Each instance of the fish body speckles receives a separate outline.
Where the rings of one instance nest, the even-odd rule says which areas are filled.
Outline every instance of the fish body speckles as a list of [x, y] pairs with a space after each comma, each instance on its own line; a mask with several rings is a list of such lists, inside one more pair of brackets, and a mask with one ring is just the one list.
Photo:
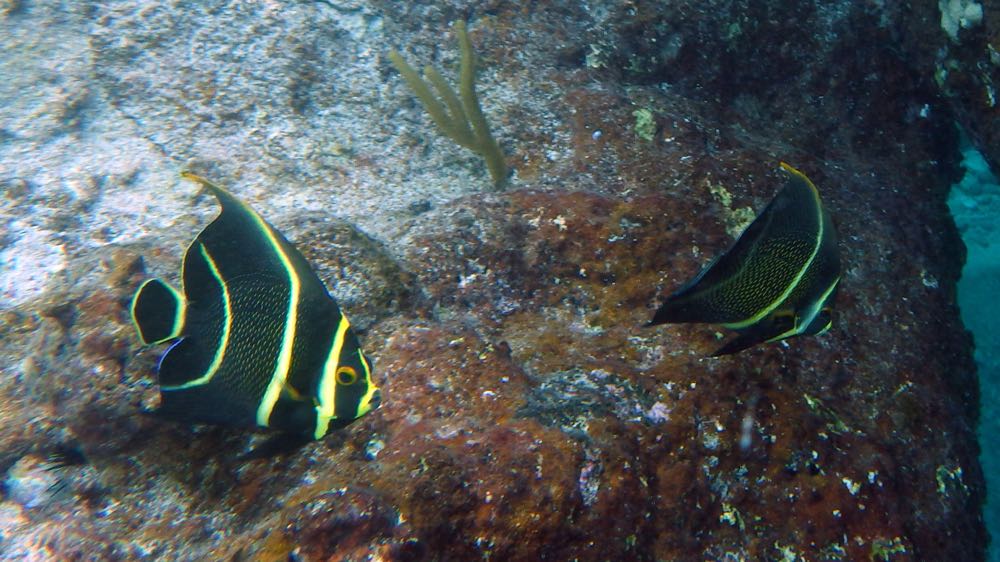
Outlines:
[[713, 261], [697, 276], [668, 297], [655, 314], [649, 325], [669, 323], [716, 323], [737, 331], [738, 335], [712, 355], [722, 355], [735, 353], [764, 342], [773, 342], [800, 335], [813, 335], [825, 332], [832, 326], [832, 309], [840, 279], [840, 263], [836, 234], [829, 214], [823, 207], [817, 189], [805, 175], [783, 162], [780, 167], [789, 175], [789, 180], [728, 250]]
[[321, 438], [330, 430], [344, 426], [380, 405], [380, 392], [373, 382], [370, 362], [364, 355], [349, 322], [299, 251], [251, 208], [224, 189], [196, 175], [185, 173], [184, 177], [202, 184], [218, 199], [222, 213], [200, 233], [186, 250], [182, 266], [182, 292], [159, 279], [146, 280], [137, 290], [131, 306], [132, 319], [144, 344], [172, 343], [159, 362], [158, 373], [162, 402], [157, 414], [183, 422], [258, 426], [276, 429], [298, 437]]

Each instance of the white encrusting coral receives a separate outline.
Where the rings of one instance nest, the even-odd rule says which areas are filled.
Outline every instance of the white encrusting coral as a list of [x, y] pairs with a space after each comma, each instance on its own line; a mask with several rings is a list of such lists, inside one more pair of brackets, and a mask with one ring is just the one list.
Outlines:
[[959, 30], [971, 28], [981, 23], [983, 16], [983, 7], [974, 0], [939, 0], [938, 4], [941, 12], [941, 27], [948, 35], [951, 40], [957, 42]]
[[55, 472], [47, 469], [46, 463], [41, 459], [33, 455], [29, 455], [22, 458], [8, 470], [4, 484], [7, 498], [26, 508], [34, 508], [46, 505], [53, 499], [59, 479]]
[[4, 272], [0, 278], [0, 307], [17, 305], [38, 297], [59, 279], [58, 274], [67, 268], [67, 258], [64, 245], [50, 232], [25, 225], [16, 220], [9, 225], [10, 233], [17, 237], [14, 242], [0, 251], [0, 271]]

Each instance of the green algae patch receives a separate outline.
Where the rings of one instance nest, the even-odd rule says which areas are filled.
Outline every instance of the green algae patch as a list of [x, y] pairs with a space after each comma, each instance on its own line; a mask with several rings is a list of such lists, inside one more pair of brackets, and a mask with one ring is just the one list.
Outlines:
[[732, 194], [720, 183], [714, 184], [707, 180], [706, 181], [707, 186], [711, 194], [724, 208], [723, 220], [726, 231], [729, 235], [735, 238], [753, 221], [756, 215], [751, 207], [745, 207], [736, 209], [732, 208]]
[[633, 115], [635, 118], [635, 131], [637, 136], [645, 141], [652, 142], [654, 139], [657, 127], [655, 119], [651, 110], [644, 108], [633, 111]]

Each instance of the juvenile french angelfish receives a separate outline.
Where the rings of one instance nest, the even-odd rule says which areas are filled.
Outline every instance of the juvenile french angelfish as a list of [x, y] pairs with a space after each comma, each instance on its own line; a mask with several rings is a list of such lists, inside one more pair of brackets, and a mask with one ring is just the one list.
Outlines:
[[226, 190], [197, 175], [185, 172], [181, 176], [200, 183], [219, 200], [222, 211], [188, 246], [182, 264], [182, 292], [159, 279], [146, 280], [137, 290], [131, 305], [132, 318], [142, 341], [147, 344], [173, 342], [160, 360], [157, 372], [162, 405], [155, 413], [181, 422], [258, 426], [280, 430], [295, 443], [321, 438], [333, 429], [343, 427], [379, 406], [381, 393], [372, 380], [372, 368], [346, 318], [300, 252], [256, 212]]
[[832, 326], [832, 309], [840, 277], [840, 264], [836, 233], [829, 215], [822, 206], [817, 188], [804, 174], [783, 162], [780, 166], [789, 176], [789, 180], [728, 250], [708, 265], [702, 272], [671, 295], [657, 311], [649, 325], [669, 323], [715, 323], [737, 331], [738, 335], [715, 352], [713, 356], [735, 353], [763, 342], [773, 342], [800, 335], [822, 334]]

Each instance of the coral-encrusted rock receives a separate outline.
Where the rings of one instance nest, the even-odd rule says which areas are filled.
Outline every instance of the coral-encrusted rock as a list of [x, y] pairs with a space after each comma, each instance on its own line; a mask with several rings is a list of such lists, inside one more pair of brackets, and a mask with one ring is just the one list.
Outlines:
[[305, 232], [296, 238], [296, 244], [314, 267], [317, 274], [327, 285], [341, 308], [349, 313], [349, 319], [356, 329], [365, 330], [381, 318], [397, 314], [409, 307], [413, 297], [411, 288], [412, 276], [403, 270], [392, 258], [383, 244], [362, 232], [348, 221], [327, 220], [308, 220]]
[[[908, 65], [933, 78], [955, 119], [970, 135], [976, 148], [985, 155], [994, 171], [1000, 167], [1000, 92], [1000, 7], [989, 1], [957, 0], [946, 2], [924, 2], [905, 6], [897, 3], [886, 3], [900, 46]], [[960, 13], [968, 8], [982, 17], [961, 18]], [[948, 17], [958, 29], [946, 28], [942, 11], [949, 12]]]
[[[835, 1], [805, 1], [792, 4], [686, 0], [668, 3], [640, 0], [612, 11], [607, 24], [592, 32], [589, 41], [599, 52], [587, 61], [602, 74], [615, 74], [628, 82], [663, 85], [701, 102], [701, 112], [714, 118], [722, 133], [711, 144], [725, 146], [730, 138], [749, 137], [788, 158], [801, 151], [814, 158], [839, 159], [851, 157], [897, 159], [901, 142], [910, 151], [930, 151], [934, 163], [950, 174], [955, 161], [955, 136], [948, 105], [944, 103], [934, 80], [934, 65], [913, 61], [895, 47], [898, 37], [916, 36], [899, 30], [910, 7], [898, 3]], [[943, 37], [938, 24], [924, 17], [910, 26], [939, 39]], [[923, 2], [920, 13], [936, 12], [933, 2]]]
[[406, 555], [413, 560], [421, 553], [418, 543], [411, 542], [412, 547], [393, 540], [393, 535], [407, 528], [399, 522], [399, 516], [395, 509], [368, 491], [342, 489], [335, 492], [320, 494], [300, 504], [291, 506], [289, 511], [296, 516], [286, 527], [266, 537], [266, 547], [258, 556], [270, 554], [279, 560], [287, 557], [289, 551], [307, 560], [320, 559], [330, 559], [331, 554], [335, 554], [337, 560], [360, 560], [369, 555], [380, 555], [395, 559]]
[[[76, 52], [53, 85], [1, 110], [18, 113], [0, 129], [1, 185], [17, 187], [0, 204], [14, 258], [60, 251], [59, 274], [18, 293], [0, 313], [0, 470], [8, 476], [0, 503], [0, 556], [124, 560], [669, 560], [977, 560], [987, 539], [978, 513], [984, 492], [974, 432], [978, 394], [968, 339], [959, 323], [953, 294], [963, 253], [943, 200], [954, 173], [955, 134], [932, 75], [901, 63], [890, 3], [803, 2], [781, 9], [758, 3], [709, 1], [539, 4], [530, 12], [513, 3], [310, 3], [279, 10], [273, 2], [202, 8], [121, 1], [71, 12], [65, 21], [34, 4], [2, 16], [0, 41], [19, 41], [0, 55], [31, 61], [29, 78], [55, 67], [37, 46], [68, 33]], [[195, 162], [228, 184], [299, 245], [365, 330], [362, 339], [383, 392], [383, 406], [347, 428], [284, 457], [242, 462], [238, 457], [267, 435], [243, 429], [179, 425], [139, 413], [156, 405], [156, 350], [139, 346], [126, 311], [135, 286], [149, 274], [176, 278], [182, 248], [215, 211], [169, 180], [179, 162]], [[760, 346], [732, 357], [705, 358], [718, 344], [717, 326], [644, 326], [662, 297], [696, 274], [782, 185], [777, 161], [786, 160], [815, 180], [839, 230], [844, 270], [834, 329], [829, 334]], [[443, 67], [454, 59], [440, 32], [465, 17], [480, 57], [479, 90], [488, 117], [515, 170], [509, 193], [494, 193], [473, 159], [438, 135], [380, 54], [390, 44]], [[70, 447], [85, 459], [52, 475], [62, 488], [35, 505], [25, 485], [49, 453]], [[94, 76], [89, 98], [61, 91]], [[959, 41], [976, 39], [979, 27], [958, 30]]]
[[[752, 559], [772, 557], [783, 550], [809, 558], [859, 559], [888, 548], [899, 560], [929, 552], [966, 552], [970, 545], [932, 542], [925, 514], [943, 501], [950, 515], [931, 524], [957, 535], [979, 526], [975, 505], [982, 488], [971, 430], [976, 393], [967, 340], [959, 327], [951, 297], [957, 263], [950, 271], [927, 262], [886, 259], [891, 254], [944, 256], [949, 242], [934, 241], [925, 223], [883, 219], [883, 206], [869, 207], [857, 198], [842, 198], [835, 178], [816, 176], [846, 240], [847, 269], [836, 329], [828, 336], [767, 346], [726, 359], [704, 359], [716, 345], [710, 327], [642, 328], [661, 286], [676, 287], [707, 260], [706, 251], [697, 256], [683, 248], [724, 248], [720, 221], [677, 218], [697, 216], [697, 180], [669, 195], [644, 195], [622, 201], [581, 193], [512, 193], [482, 201], [460, 202], [428, 220], [429, 234], [410, 257], [424, 287], [440, 302], [472, 314], [482, 329], [509, 343], [513, 358], [530, 370], [537, 385], [520, 413], [561, 429], [587, 451], [579, 475], [584, 514], [600, 512], [605, 502], [643, 512], [617, 540], [640, 540], [636, 548], [660, 558], [686, 559], [692, 549], [719, 557], [737, 552]], [[908, 203], [881, 191], [873, 181], [856, 179], [869, 194], [901, 206]], [[609, 467], [622, 468], [645, 484], [630, 493], [627, 480], [612, 480]], [[908, 204], [944, 230], [946, 218], [934, 218], [929, 207]], [[966, 436], [942, 441], [924, 427]], [[764, 174], [772, 191], [780, 183], [778, 174]], [[619, 449], [631, 440], [635, 449], [624, 455]], [[582, 514], [575, 527], [587, 527]]]

